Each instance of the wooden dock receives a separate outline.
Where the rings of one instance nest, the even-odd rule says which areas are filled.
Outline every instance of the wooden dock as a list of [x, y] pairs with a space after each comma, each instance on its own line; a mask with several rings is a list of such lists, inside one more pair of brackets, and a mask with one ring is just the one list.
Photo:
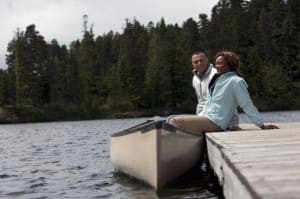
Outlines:
[[215, 133], [207, 133], [206, 136], [208, 156], [211, 166], [214, 170], [223, 188], [223, 192], [226, 199], [248, 199], [257, 198], [269, 199], [300, 198], [300, 122], [295, 123], [276, 123], [281, 129], [271, 130], [260, 130], [252, 124], [242, 125], [243, 131]]

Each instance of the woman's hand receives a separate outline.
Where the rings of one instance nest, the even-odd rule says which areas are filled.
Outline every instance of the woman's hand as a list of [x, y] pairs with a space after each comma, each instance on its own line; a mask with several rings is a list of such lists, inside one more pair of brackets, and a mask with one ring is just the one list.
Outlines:
[[279, 127], [275, 125], [264, 125], [260, 128], [264, 130], [271, 129], [279, 129]]
[[227, 130], [232, 131], [239, 131], [243, 129], [238, 126], [231, 126], [227, 128]]

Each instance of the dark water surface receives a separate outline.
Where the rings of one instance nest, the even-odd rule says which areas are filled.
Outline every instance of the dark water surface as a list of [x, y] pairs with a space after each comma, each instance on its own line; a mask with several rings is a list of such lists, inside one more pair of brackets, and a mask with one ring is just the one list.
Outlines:
[[[116, 171], [112, 165], [109, 158], [109, 135], [114, 132], [121, 130], [144, 121], [148, 118], [139, 118], [137, 119], [101, 120], [89, 121], [40, 123], [5, 125], [0, 125], [0, 198], [94, 198], [200, 198], [222, 198], [220, 191], [207, 171], [205, 165], [192, 174], [188, 174], [163, 190], [159, 193], [157, 193], [147, 186], [140, 182], [130, 178], [121, 173]], [[263, 117], [266, 122], [300, 122], [300, 111], [290, 111], [288, 112], [281, 112], [263, 113]], [[240, 117], [240, 123], [248, 123], [249, 121], [243, 114]]]

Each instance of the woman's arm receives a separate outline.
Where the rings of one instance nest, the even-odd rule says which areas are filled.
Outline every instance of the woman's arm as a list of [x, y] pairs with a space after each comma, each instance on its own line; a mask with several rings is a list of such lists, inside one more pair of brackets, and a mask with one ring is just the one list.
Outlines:
[[275, 125], [264, 125], [264, 124], [263, 120], [256, 107], [254, 106], [252, 101], [249, 95], [249, 93], [247, 89], [247, 83], [242, 79], [240, 79], [237, 83], [235, 87], [235, 92], [236, 98], [240, 107], [242, 108], [251, 120], [251, 121], [262, 129], [264, 130], [269, 129], [279, 129], [279, 127]]
[[251, 120], [253, 123], [259, 127], [262, 127], [264, 124], [263, 120], [256, 107], [254, 106], [252, 101], [249, 95], [249, 93], [247, 89], [247, 83], [242, 79], [238, 79], [235, 83], [234, 87], [234, 91], [236, 99], [238, 104], [243, 110]]

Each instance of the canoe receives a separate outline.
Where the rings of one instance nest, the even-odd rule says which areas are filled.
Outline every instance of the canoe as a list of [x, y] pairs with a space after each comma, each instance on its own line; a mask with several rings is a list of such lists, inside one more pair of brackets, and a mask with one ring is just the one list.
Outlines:
[[197, 165], [203, 154], [203, 145], [204, 135], [198, 135], [178, 129], [162, 120], [158, 121], [148, 121], [119, 132], [113, 133], [110, 139], [110, 157], [113, 164], [117, 169], [150, 185], [156, 190], [160, 189], [172, 181]]

